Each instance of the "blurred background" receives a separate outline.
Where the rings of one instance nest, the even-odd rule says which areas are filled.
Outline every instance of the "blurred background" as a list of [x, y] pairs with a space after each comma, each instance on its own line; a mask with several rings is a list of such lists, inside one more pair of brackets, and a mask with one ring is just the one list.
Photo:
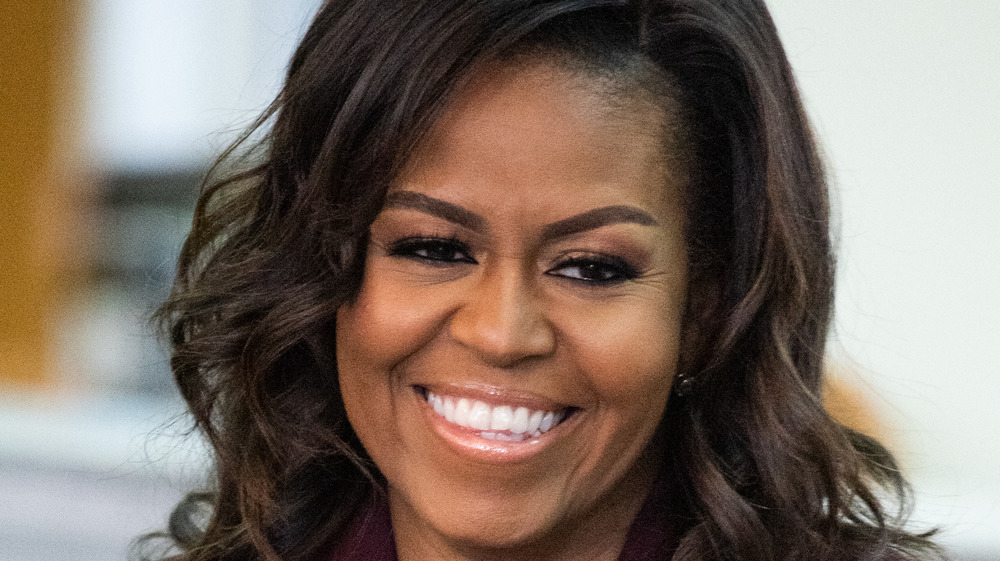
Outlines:
[[[203, 478], [205, 453], [196, 437], [185, 436], [184, 409], [172, 385], [163, 347], [148, 324], [148, 316], [166, 294], [202, 175], [214, 156], [273, 98], [292, 50], [319, 0], [5, 0], [0, 8], [0, 493], [0, 561], [105, 561], [125, 559], [130, 541], [141, 533], [164, 528], [171, 505]], [[830, 368], [837, 375], [829, 406], [845, 421], [879, 434], [899, 456], [918, 493], [915, 526], [942, 526], [941, 539], [960, 561], [1000, 560], [1000, 328], [1000, 142], [1000, 4], [992, 0], [933, 2], [926, 0], [773, 0], [769, 2], [829, 161], [839, 216], [840, 272]]]

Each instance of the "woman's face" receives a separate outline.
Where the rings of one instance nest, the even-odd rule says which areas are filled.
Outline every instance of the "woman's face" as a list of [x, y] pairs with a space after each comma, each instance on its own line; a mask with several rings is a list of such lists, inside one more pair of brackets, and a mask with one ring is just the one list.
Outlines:
[[462, 547], [501, 547], [567, 541], [586, 529], [599, 539], [626, 529], [652, 479], [656, 462], [645, 451], [664, 411], [676, 369], [687, 290], [681, 174], [669, 161], [662, 136], [668, 117], [655, 103], [611, 98], [557, 66], [541, 64], [492, 69], [460, 92], [391, 190], [385, 207], [371, 226], [364, 279], [356, 301], [338, 310], [336, 346], [342, 395], [351, 424], [389, 484], [393, 522], [400, 543], [410, 535]]

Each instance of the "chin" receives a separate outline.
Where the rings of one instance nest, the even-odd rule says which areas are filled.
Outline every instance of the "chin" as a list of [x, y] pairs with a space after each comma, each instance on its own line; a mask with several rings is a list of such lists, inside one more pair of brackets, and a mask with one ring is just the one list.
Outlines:
[[412, 499], [402, 492], [390, 492], [390, 499], [394, 513], [406, 509], [413, 509], [416, 519], [425, 521], [433, 531], [455, 544], [466, 548], [495, 550], [516, 549], [541, 541], [551, 541], [565, 517], [565, 510], [556, 498], [540, 501], [538, 496], [530, 491], [508, 493], [501, 490], [492, 492], [485, 490], [477, 493], [472, 488], [459, 495], [448, 493], [434, 493], [432, 488], [431, 493]]

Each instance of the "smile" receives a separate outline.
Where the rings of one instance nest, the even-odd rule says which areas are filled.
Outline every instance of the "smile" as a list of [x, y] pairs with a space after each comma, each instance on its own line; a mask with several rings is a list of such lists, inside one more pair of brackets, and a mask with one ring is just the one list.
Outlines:
[[516, 404], [495, 403], [491, 405], [483, 400], [437, 393], [422, 387], [415, 387], [416, 391], [429, 405], [440, 421], [444, 421], [453, 428], [489, 440], [511, 442], [522, 442], [540, 437], [569, 418], [578, 409], [574, 407], [553, 408], [552, 410], [538, 409]]
[[546, 432], [563, 420], [566, 415], [565, 410], [559, 412], [536, 410], [532, 411], [525, 407], [515, 407], [508, 405], [491, 406], [482, 401], [450, 397], [427, 392], [425, 398], [439, 416], [444, 417], [449, 423], [479, 431], [479, 436], [489, 439], [520, 441], [530, 437], [536, 437]]

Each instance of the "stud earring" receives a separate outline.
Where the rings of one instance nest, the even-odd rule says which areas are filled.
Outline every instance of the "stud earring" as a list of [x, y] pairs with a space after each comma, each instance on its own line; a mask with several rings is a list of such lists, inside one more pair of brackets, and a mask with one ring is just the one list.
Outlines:
[[673, 386], [673, 393], [678, 397], [685, 397], [691, 394], [694, 383], [694, 378], [684, 374], [680, 374], [675, 378]]

